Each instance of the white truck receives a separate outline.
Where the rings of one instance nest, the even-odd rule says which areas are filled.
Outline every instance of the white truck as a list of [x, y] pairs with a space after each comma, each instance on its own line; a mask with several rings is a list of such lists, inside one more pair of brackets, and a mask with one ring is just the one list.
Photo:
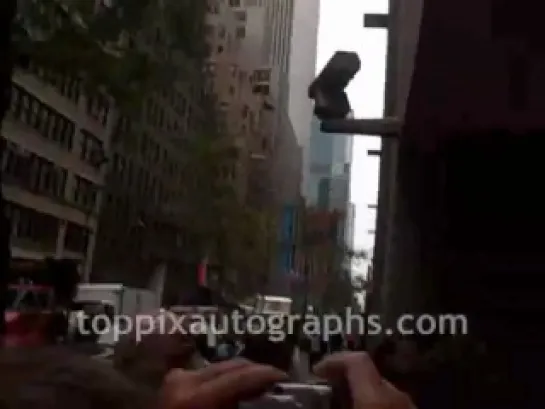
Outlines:
[[161, 305], [161, 301], [156, 293], [151, 290], [129, 287], [122, 284], [96, 284], [91, 283], [87, 284], [79, 284], [75, 302], [100, 302], [112, 306], [115, 314], [121, 315], [133, 316], [146, 311], [151, 311], [159, 309]]
[[[144, 289], [128, 287], [122, 284], [89, 283], [79, 285], [77, 294], [75, 298], [75, 311], [72, 317], [72, 328], [79, 331], [81, 323], [76, 321], [84, 316], [99, 315], [106, 315], [109, 319], [109, 323], [113, 325], [121, 325], [127, 321], [116, 319], [118, 316], [134, 317], [139, 314], [156, 312], [161, 306], [161, 299], [160, 294], [148, 289]], [[125, 332], [127, 328], [110, 327], [108, 331], [102, 330], [97, 342], [105, 346], [113, 346], [117, 340], [117, 336]]]

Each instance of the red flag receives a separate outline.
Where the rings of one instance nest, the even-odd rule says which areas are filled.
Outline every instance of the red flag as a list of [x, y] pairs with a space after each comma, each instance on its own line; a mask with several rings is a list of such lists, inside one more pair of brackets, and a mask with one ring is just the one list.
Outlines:
[[202, 286], [206, 286], [207, 284], [207, 274], [208, 262], [207, 258], [204, 258], [198, 266], [198, 273], [197, 271], [198, 277], [198, 284]]

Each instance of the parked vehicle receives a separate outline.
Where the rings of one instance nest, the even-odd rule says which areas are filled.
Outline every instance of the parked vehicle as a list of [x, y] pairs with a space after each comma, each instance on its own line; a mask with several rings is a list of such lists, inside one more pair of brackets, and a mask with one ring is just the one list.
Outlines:
[[68, 326], [67, 314], [79, 279], [76, 261], [63, 259], [59, 260], [45, 259], [47, 260], [15, 261], [10, 265], [10, 284], [6, 295], [7, 307], [5, 315], [7, 327], [6, 335], [3, 341], [5, 346], [35, 346], [54, 343], [61, 341], [65, 338]]
[[[127, 321], [121, 317], [131, 318], [141, 314], [158, 310], [161, 305], [160, 295], [151, 290], [130, 287], [117, 283], [90, 283], [79, 285], [75, 299], [74, 307], [71, 316], [71, 325], [72, 339], [81, 341], [92, 342], [110, 346], [115, 344], [119, 335], [125, 333]], [[103, 316], [100, 320], [94, 317]], [[93, 321], [95, 324], [93, 329]], [[100, 324], [100, 328], [96, 327]]]

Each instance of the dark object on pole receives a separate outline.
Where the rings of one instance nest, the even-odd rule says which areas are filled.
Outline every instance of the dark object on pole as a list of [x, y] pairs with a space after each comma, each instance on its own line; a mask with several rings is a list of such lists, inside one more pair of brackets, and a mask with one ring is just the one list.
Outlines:
[[364, 28], [384, 29], [388, 28], [390, 23], [388, 14], [369, 13], [364, 15]]
[[314, 113], [320, 120], [343, 119], [348, 115], [351, 109], [349, 101], [345, 91], [345, 88], [361, 68], [361, 63], [357, 54], [353, 52], [338, 51], [332, 57], [318, 76], [310, 85], [308, 91], [308, 96], [315, 101]]
[[371, 135], [386, 137], [397, 137], [400, 133], [402, 125], [401, 121], [397, 118], [361, 119], [355, 119], [347, 118], [351, 111], [351, 107], [345, 90], [347, 86], [361, 68], [361, 63], [357, 54], [353, 52], [338, 51], [332, 57], [318, 76], [311, 84], [308, 89], [308, 97], [314, 100], [314, 113], [321, 122], [321, 131], [325, 133]]
[[378, 119], [334, 119], [324, 120], [321, 124], [321, 131], [326, 133], [347, 134], [374, 135], [384, 137], [397, 137], [401, 131], [402, 123], [396, 118], [380, 118]]
[[[4, 0], [0, 2], [0, 127], [3, 119], [9, 106], [11, 90], [11, 78], [13, 66], [13, 57], [11, 39], [12, 24], [16, 13], [16, 0]], [[5, 314], [7, 298], [7, 294], [10, 257], [10, 223], [5, 214], [5, 205], [2, 192], [2, 179], [0, 173], [0, 337], [4, 336], [6, 332]], [[0, 150], [0, 157], [2, 157], [2, 153]]]

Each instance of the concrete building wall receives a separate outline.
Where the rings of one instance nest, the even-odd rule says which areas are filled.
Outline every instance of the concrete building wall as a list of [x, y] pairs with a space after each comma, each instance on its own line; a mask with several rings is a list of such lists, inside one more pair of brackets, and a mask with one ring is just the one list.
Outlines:
[[[160, 265], [168, 265], [169, 279], [174, 278], [177, 286], [194, 284], [195, 278], [195, 250], [184, 223], [183, 204], [187, 197], [186, 180], [192, 176], [183, 166], [187, 153], [188, 141], [200, 135], [204, 119], [202, 101], [202, 94], [205, 83], [200, 74], [195, 74], [190, 84], [185, 77], [154, 88], [153, 92], [143, 96], [139, 113], [121, 116], [116, 123], [112, 144], [112, 157], [107, 167], [106, 201], [100, 218], [99, 243], [96, 249], [93, 276], [96, 280], [118, 281], [135, 286], [147, 285], [152, 273]], [[160, 10], [155, 16], [150, 15], [146, 29], [154, 29], [154, 36], [140, 35], [135, 45], [143, 51], [151, 53], [163, 49], [171, 34], [162, 22]], [[187, 67], [187, 60], [180, 61], [174, 52], [173, 61], [181, 65], [183, 73]], [[205, 9], [200, 17], [205, 19]]]
[[[391, 305], [391, 301], [394, 294], [399, 294], [400, 286], [409, 284], [399, 274], [399, 263], [408, 261], [402, 259], [393, 248], [399, 241], [398, 234], [394, 228], [396, 215], [398, 159], [399, 149], [399, 144], [397, 140], [391, 139], [382, 139], [380, 174], [375, 248], [373, 258], [373, 268], [376, 293], [369, 298], [369, 309], [385, 313], [386, 305]], [[386, 87], [385, 92], [385, 115], [404, 118], [414, 68], [414, 64], [418, 43], [423, 0], [418, 0], [410, 5], [398, 0], [390, 0], [388, 34]], [[407, 287], [406, 296], [413, 296], [415, 292]], [[407, 226], [407, 231], [411, 231], [411, 227]], [[394, 316], [396, 312], [387, 315]], [[398, 304], [403, 305], [405, 300]], [[407, 225], [408, 220], [402, 224]]]
[[8, 213], [12, 226], [12, 258], [41, 259], [45, 257], [65, 257], [81, 260], [82, 273], [87, 277], [92, 267], [92, 259], [96, 237], [98, 218], [102, 203], [105, 178], [105, 163], [108, 158], [115, 115], [108, 98], [94, 99], [84, 94], [80, 83], [69, 78], [54, 75], [32, 66], [28, 71], [18, 71], [14, 72], [11, 106], [2, 127], [2, 141], [4, 148], [2, 161], [3, 189]]
[[302, 187], [304, 195], [307, 195], [306, 189], [310, 168], [310, 150], [311, 124], [313, 116], [313, 102], [308, 98], [307, 91], [308, 87], [315, 77], [320, 4], [320, 0], [298, 0], [294, 1], [293, 31], [291, 41], [290, 70], [289, 77], [290, 84], [289, 103], [289, 112], [299, 144], [303, 149], [303, 164]]
[[347, 207], [346, 214], [346, 220], [345, 241], [348, 248], [352, 249], [354, 248], [355, 230], [356, 206], [350, 202]]
[[[301, 153], [287, 109], [289, 81], [288, 75], [291, 29], [292, 2], [275, 0], [241, 1], [216, 2], [215, 12], [211, 13], [208, 23], [214, 25], [209, 40], [213, 53], [209, 63], [214, 64], [215, 88], [233, 134], [239, 139], [239, 146], [245, 146], [248, 160], [245, 165], [248, 203], [265, 211], [274, 213], [280, 221], [289, 209], [298, 212], [301, 166]], [[271, 267], [271, 291], [284, 294], [287, 290], [286, 258], [294, 245], [295, 236], [285, 236], [279, 226], [275, 260]], [[245, 36], [235, 36], [230, 48], [224, 43], [219, 45], [217, 33], [220, 27], [225, 40], [233, 29], [239, 29], [243, 24]], [[241, 77], [234, 81], [233, 73], [236, 65], [238, 73], [242, 73], [245, 80], [241, 83]], [[242, 111], [248, 117], [244, 120], [240, 118]], [[216, 52], [221, 45], [221, 53]]]
[[[271, 75], [267, 70], [259, 69], [255, 61], [243, 58], [244, 54], [240, 52], [248, 38], [247, 25], [249, 21], [245, 10], [231, 7], [227, 3], [222, 3], [215, 9], [215, 13], [209, 13], [207, 19], [209, 36], [208, 40], [213, 51], [209, 59], [207, 68], [212, 81], [211, 90], [216, 96], [226, 129], [234, 144], [238, 149], [240, 155], [233, 181], [238, 188], [239, 196], [242, 200], [252, 193], [248, 192], [250, 172], [256, 169], [254, 161], [265, 161], [270, 153], [268, 147], [272, 142], [272, 124], [268, 118], [273, 111], [267, 108], [272, 104], [272, 97], [261, 92], [255, 86], [261, 84], [260, 76], [263, 70], [265, 74]], [[263, 82], [269, 85], [270, 77]], [[218, 48], [223, 51], [218, 53]]]
[[[514, 3], [495, 1], [474, 3], [456, 1], [440, 4], [426, 0], [422, 18], [421, 33], [398, 158], [396, 204], [393, 214], [392, 243], [389, 256], [393, 263], [388, 284], [392, 290], [387, 314], [393, 317], [398, 313], [440, 312], [464, 314], [469, 322], [470, 336], [485, 352], [487, 362], [494, 362], [493, 368], [478, 359], [467, 370], [479, 374], [471, 387], [477, 392], [456, 402], [453, 407], [471, 407], [483, 402], [505, 402], [507, 406], [534, 407], [542, 400], [539, 380], [532, 375], [544, 365], [543, 334], [540, 318], [544, 309], [541, 283], [544, 270], [542, 232], [544, 227], [543, 200], [540, 184], [543, 167], [542, 157], [544, 120], [541, 114], [544, 82], [543, 25], [539, 22], [544, 9], [543, 3], [534, 1]], [[493, 386], [486, 382], [491, 377], [496, 377]], [[506, 180], [517, 182], [506, 186]]]

